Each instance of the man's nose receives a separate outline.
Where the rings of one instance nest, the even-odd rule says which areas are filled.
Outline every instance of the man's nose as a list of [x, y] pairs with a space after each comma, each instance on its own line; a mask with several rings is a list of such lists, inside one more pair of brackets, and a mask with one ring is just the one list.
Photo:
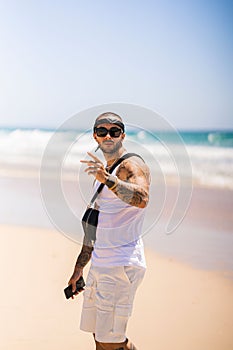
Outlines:
[[106, 140], [107, 139], [112, 139], [112, 138], [109, 133], [108, 131], [108, 133], [105, 137], [104, 139]]

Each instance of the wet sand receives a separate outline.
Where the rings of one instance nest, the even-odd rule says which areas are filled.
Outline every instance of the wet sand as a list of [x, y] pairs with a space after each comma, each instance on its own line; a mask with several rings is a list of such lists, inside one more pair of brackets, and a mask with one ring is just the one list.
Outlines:
[[[164, 231], [175, 202], [177, 193], [177, 187], [173, 185], [168, 184], [166, 189], [167, 193], [165, 201], [160, 185], [155, 183], [151, 188], [151, 192], [150, 196], [151, 202], [148, 208], [145, 223], [146, 228], [152, 225], [150, 230], [144, 236], [145, 245], [151, 248], [157, 253], [178, 259], [183, 262], [191, 264], [201, 269], [209, 269], [220, 270], [229, 275], [233, 268], [233, 218], [232, 214], [233, 208], [233, 191], [222, 189], [198, 187], [194, 187], [189, 208], [182, 222], [172, 234], [168, 235]], [[0, 178], [0, 197], [4, 199], [0, 202], [0, 224], [8, 224], [47, 228], [54, 228], [45, 211], [41, 199], [39, 179], [11, 178]], [[85, 207], [85, 203], [82, 199], [80, 193], [80, 189], [77, 182], [70, 181], [64, 184], [65, 195], [69, 205], [78, 218], [82, 217]], [[88, 200], [91, 196], [90, 191], [91, 182], [87, 182], [88, 186], [83, 189]], [[79, 238], [79, 242], [81, 242], [82, 229], [80, 224], [77, 219]], [[156, 223], [161, 207], [162, 209], [162, 215]], [[58, 203], [55, 196], [53, 201]]]

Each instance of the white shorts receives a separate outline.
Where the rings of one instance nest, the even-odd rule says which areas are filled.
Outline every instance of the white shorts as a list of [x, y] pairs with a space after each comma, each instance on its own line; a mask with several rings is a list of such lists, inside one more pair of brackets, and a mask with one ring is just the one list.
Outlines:
[[126, 338], [125, 333], [129, 316], [131, 315], [134, 297], [137, 289], [143, 278], [145, 273], [145, 268], [131, 266], [101, 267], [91, 266], [88, 275], [84, 295], [84, 299], [80, 325], [80, 329], [84, 331], [95, 333], [95, 339], [100, 342], [107, 343], [117, 343], [124, 342]]

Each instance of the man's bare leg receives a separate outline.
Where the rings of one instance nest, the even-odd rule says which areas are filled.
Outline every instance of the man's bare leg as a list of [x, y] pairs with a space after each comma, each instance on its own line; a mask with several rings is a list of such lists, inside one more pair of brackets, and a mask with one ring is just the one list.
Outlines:
[[108, 350], [137, 350], [135, 346], [134, 346], [127, 338], [126, 341], [122, 343], [98, 343], [103, 347], [99, 349]]
[[132, 342], [127, 339], [126, 340], [126, 347], [127, 345], [126, 349], [131, 350], [137, 350], [135, 346]]
[[95, 336], [95, 334], [93, 334], [93, 335], [95, 342], [96, 346], [96, 350], [104, 350], [104, 349], [98, 341], [96, 341]]

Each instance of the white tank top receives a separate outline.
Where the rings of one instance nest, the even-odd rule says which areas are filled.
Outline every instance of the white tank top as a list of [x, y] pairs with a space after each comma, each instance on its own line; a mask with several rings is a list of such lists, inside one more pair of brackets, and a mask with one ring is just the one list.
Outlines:
[[[96, 266], [129, 266], [133, 265], [135, 266], [146, 267], [144, 252], [143, 242], [141, 237], [142, 233], [142, 227], [145, 214], [145, 209], [135, 207], [124, 202], [120, 199], [110, 190], [109, 190], [106, 185], [98, 196], [96, 202], [99, 207], [99, 216], [96, 234], [96, 239], [92, 256], [92, 264]], [[100, 183], [96, 181], [94, 188], [95, 191]], [[115, 175], [116, 169], [113, 172]]]

